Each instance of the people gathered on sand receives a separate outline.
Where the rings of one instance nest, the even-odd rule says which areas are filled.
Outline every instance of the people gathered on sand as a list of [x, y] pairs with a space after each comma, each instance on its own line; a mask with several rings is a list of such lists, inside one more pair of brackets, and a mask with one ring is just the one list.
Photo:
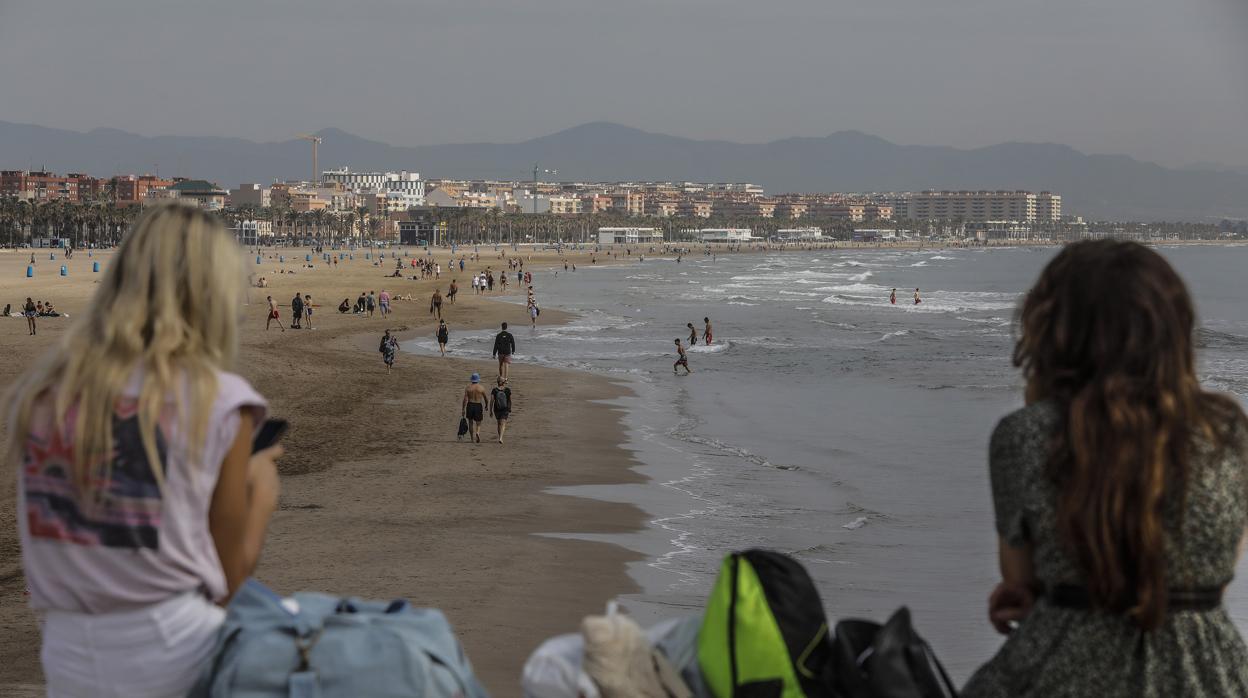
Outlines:
[[41, 617], [43, 679], [49, 696], [129, 695], [183, 696], [208, 663], [225, 613], [222, 606], [255, 570], [269, 520], [277, 505], [279, 445], [252, 454], [252, 437], [267, 415], [266, 401], [232, 369], [237, 351], [237, 310], [242, 304], [243, 267], [237, 244], [215, 218], [191, 206], [168, 204], [148, 209], [124, 239], [85, 312], [14, 387], [9, 408], [9, 463], [19, 468], [17, 523], [30, 602]]
[[1008, 638], [998, 653], [972, 676], [962, 696], [1248, 696], [1248, 649], [1223, 605], [1223, 591], [1234, 575], [1248, 524], [1248, 420], [1234, 399], [1203, 390], [1196, 374], [1193, 341], [1196, 313], [1184, 282], [1159, 254], [1139, 244], [1106, 240], [1069, 245], [1049, 263], [1022, 305], [1014, 360], [1026, 380], [1026, 406], [1001, 420], [991, 438], [989, 462], [1002, 579], [988, 600], [989, 621]]

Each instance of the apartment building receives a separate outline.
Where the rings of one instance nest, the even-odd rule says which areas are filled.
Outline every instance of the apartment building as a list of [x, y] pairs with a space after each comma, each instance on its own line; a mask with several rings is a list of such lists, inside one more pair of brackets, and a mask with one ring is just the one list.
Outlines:
[[426, 192], [426, 184], [417, 172], [351, 172], [346, 166], [338, 170], [326, 170], [321, 175], [322, 184], [328, 187], [338, 187], [350, 191], [364, 191], [379, 190], [389, 192], [402, 192], [419, 201], [418, 205], [423, 205]]
[[143, 204], [149, 200], [149, 192], [167, 189], [175, 184], [174, 180], [166, 179], [151, 175], [119, 175], [110, 179], [109, 184], [112, 190], [113, 203], [121, 207]]
[[1062, 212], [1062, 197], [1049, 191], [1041, 191], [1036, 198], [1036, 222], [1057, 222], [1061, 220]]
[[610, 194], [612, 210], [631, 216], [640, 216], [645, 215], [646, 196], [642, 193], [633, 191], [627, 192], [619, 192]]
[[74, 203], [99, 197], [103, 191], [103, 181], [80, 173], [71, 173], [63, 177], [46, 171], [32, 171], [8, 170], [0, 172], [0, 197], [39, 202], [62, 200]]
[[1035, 223], [1042, 212], [1046, 221], [1054, 221], [1061, 218], [1061, 197], [1046, 191], [1039, 194], [1021, 190], [1011, 191], [999, 190], [995, 191], [927, 191], [910, 194], [905, 201], [907, 211], [906, 218], [917, 220], [1014, 221], [1025, 223]]
[[271, 204], [271, 190], [257, 183], [242, 183], [238, 188], [230, 190], [229, 197], [230, 204], [234, 207], [249, 206], [257, 208], [268, 208]]
[[578, 214], [582, 212], [582, 203], [581, 199], [573, 195], [567, 194], [560, 194], [548, 196], [550, 213], [563, 215]]

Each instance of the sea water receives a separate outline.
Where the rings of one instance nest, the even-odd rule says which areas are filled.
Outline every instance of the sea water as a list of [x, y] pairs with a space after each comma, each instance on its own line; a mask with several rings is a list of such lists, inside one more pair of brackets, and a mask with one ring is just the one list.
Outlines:
[[[586, 370], [625, 381], [634, 395], [613, 402], [624, 409], [628, 442], [649, 482], [629, 485], [559, 488], [561, 493], [635, 503], [647, 513], [650, 526], [637, 534], [577, 536], [627, 545], [646, 556], [630, 570], [643, 590], [622, 600], [643, 621], [694, 611], [703, 605], [724, 553], [759, 545], [791, 553], [803, 562], [818, 584], [831, 619], [860, 616], [882, 620], [900, 605], [909, 606], [920, 629], [960, 681], [991, 655], [1001, 641], [986, 621], [987, 595], [999, 578], [986, 458], [988, 438], [999, 417], [1022, 405], [1022, 381], [1011, 363], [1013, 310], [1055, 248], [856, 250], [648, 259], [614, 266], [580, 266], [578, 271], [534, 274], [540, 305], [573, 311], [579, 318], [566, 326], [512, 326], [519, 347], [511, 381], [517, 402], [524, 402], [524, 363]], [[1240, 271], [1248, 265], [1246, 247], [1178, 247], [1161, 249], [1190, 285], [1201, 315], [1200, 371], [1206, 386], [1248, 399], [1248, 313]], [[688, 348], [692, 376], [673, 376], [674, 339], [688, 340], [688, 322], [701, 334], [704, 316], [712, 319], [715, 342]], [[486, 374], [493, 332], [454, 333], [450, 347], [457, 356], [482, 359]], [[1248, 627], [1248, 582], [1238, 582], [1228, 591], [1228, 605], [1241, 627]], [[426, 353], [437, 349], [431, 339], [410, 341], [405, 348]], [[924, 302], [912, 303], [916, 287]]]

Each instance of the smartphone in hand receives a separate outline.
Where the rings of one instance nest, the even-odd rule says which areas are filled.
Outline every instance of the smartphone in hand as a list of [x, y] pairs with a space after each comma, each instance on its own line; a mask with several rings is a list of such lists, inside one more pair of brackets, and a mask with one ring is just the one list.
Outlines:
[[284, 436], [289, 427], [289, 421], [282, 419], [276, 419], [270, 418], [265, 421], [261, 428], [253, 439], [252, 454], [268, 448], [279, 442]]

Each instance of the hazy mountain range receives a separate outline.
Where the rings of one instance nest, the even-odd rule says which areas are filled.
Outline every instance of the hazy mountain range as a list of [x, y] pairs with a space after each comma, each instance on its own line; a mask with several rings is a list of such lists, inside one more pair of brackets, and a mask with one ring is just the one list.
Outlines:
[[[1064, 196], [1064, 212], [1095, 219], [1214, 221], [1223, 218], [1248, 218], [1248, 172], [1207, 169], [1173, 169], [1119, 155], [1089, 155], [1060, 144], [1014, 142], [974, 149], [896, 144], [858, 131], [841, 131], [825, 137], [796, 137], [761, 144], [703, 141], [651, 133], [598, 121], [519, 143], [480, 143], [403, 147], [372, 141], [333, 128], [322, 130], [319, 162], [322, 170], [346, 165], [355, 170], [414, 170], [426, 177], [529, 179], [534, 162], [559, 172], [543, 179], [587, 181], [663, 180], [752, 182], [764, 186], [769, 193], [834, 191], [851, 192], [938, 189], [1021, 189], [1054, 191]], [[149, 137], [103, 128], [84, 133], [0, 121], [0, 169], [45, 169], [105, 176], [121, 173], [158, 173], [207, 179], [228, 188], [243, 183], [310, 177], [311, 170], [310, 142], [299, 140], [261, 143], [235, 138], [172, 136]]]

